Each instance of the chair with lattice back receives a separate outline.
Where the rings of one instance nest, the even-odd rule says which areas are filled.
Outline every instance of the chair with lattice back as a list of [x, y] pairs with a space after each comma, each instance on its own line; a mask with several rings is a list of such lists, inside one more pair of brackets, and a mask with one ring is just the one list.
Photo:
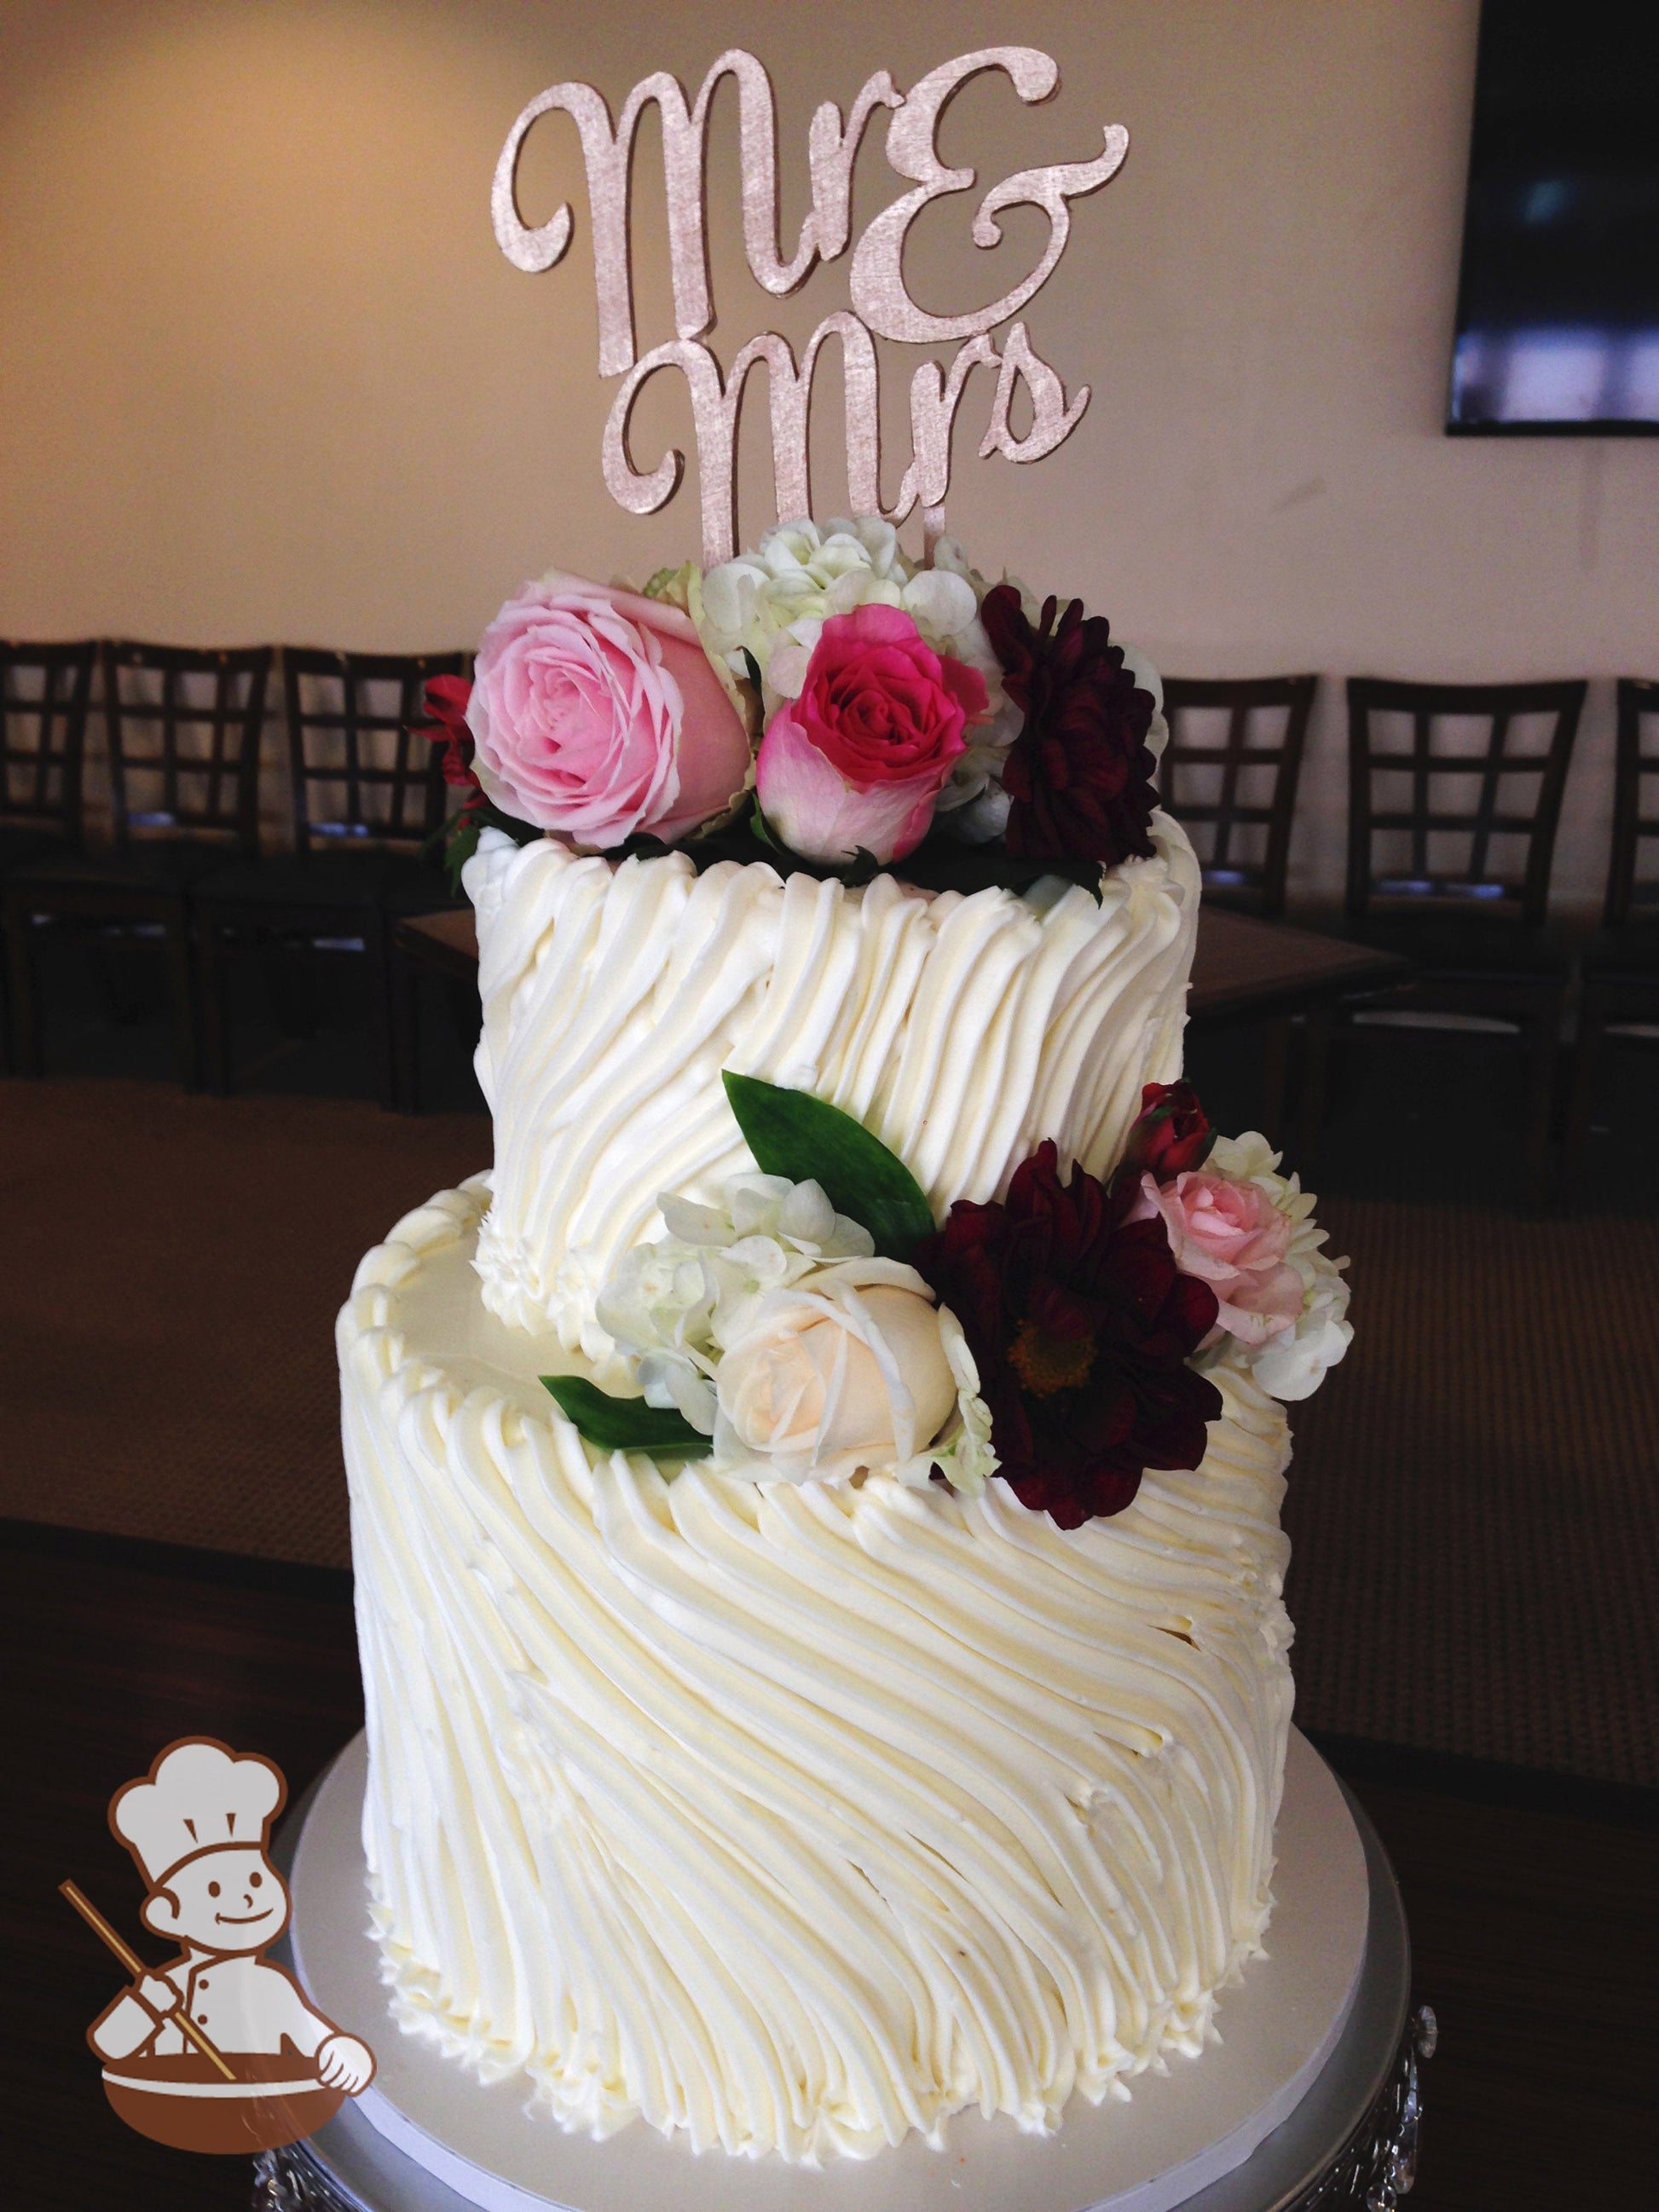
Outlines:
[[1165, 678], [1163, 700], [1170, 732], [1158, 767], [1161, 804], [1188, 828], [1200, 860], [1207, 902], [1274, 920], [1284, 912], [1290, 842], [1300, 769], [1318, 680], [1313, 674], [1247, 679]]
[[[76, 850], [82, 835], [82, 772], [85, 732], [97, 647], [95, 640], [47, 643], [0, 640], [0, 878], [42, 857]], [[9, 989], [0, 965], [0, 1040], [7, 1068], [12, 1065]]]
[[465, 672], [463, 653], [391, 655], [285, 647], [282, 658], [291, 784], [294, 850], [247, 867], [219, 870], [194, 887], [209, 1081], [222, 1091], [231, 1083], [227, 961], [238, 952], [301, 954], [307, 966], [317, 957], [345, 952], [367, 962], [369, 1042], [383, 1103], [396, 1103], [398, 1083], [392, 1032], [390, 924], [397, 915], [429, 909], [451, 902], [442, 873], [422, 854], [442, 821], [446, 792], [438, 750], [413, 727], [425, 721], [424, 686], [432, 677]]
[[110, 789], [111, 847], [37, 857], [9, 872], [5, 884], [8, 952], [19, 1061], [35, 1074], [41, 1066], [41, 1026], [33, 946], [41, 930], [52, 928], [94, 933], [106, 951], [113, 940], [162, 939], [171, 988], [177, 1070], [188, 1088], [200, 1079], [188, 900], [191, 884], [234, 852], [251, 857], [256, 849], [258, 755], [271, 647], [208, 650], [106, 641], [99, 647]]
[[1486, 685], [1416, 684], [1361, 678], [1349, 680], [1350, 807], [1346, 927], [1352, 935], [1406, 956], [1414, 965], [1413, 979], [1389, 994], [1382, 1012], [1480, 1018], [1516, 1032], [1527, 1055], [1528, 1079], [1524, 1140], [1528, 1192], [1536, 1203], [1547, 1195], [1553, 1094], [1570, 965], [1567, 941], [1548, 926], [1549, 887], [1563, 793], [1587, 687], [1582, 680]]
[[[1282, 916], [1285, 902], [1289, 850], [1302, 758], [1318, 678], [1311, 674], [1256, 678], [1164, 678], [1164, 707], [1170, 731], [1158, 767], [1160, 803], [1185, 826], [1199, 859], [1206, 902], [1272, 921]], [[1262, 1127], [1276, 1143], [1283, 1137], [1293, 1030], [1300, 1025], [1288, 1015], [1249, 1024], [1260, 1033]]]
[[1633, 1027], [1659, 1025], [1659, 679], [1623, 678], [1617, 686], [1617, 744], [1612, 848], [1601, 927], [1583, 950], [1574, 1080], [1567, 1127], [1566, 1154], [1568, 1185], [1582, 1164], [1609, 1036]]
[[96, 640], [64, 643], [38, 643], [0, 640], [0, 867], [9, 867], [52, 850], [79, 848], [82, 829], [82, 774], [85, 734], [97, 649]]

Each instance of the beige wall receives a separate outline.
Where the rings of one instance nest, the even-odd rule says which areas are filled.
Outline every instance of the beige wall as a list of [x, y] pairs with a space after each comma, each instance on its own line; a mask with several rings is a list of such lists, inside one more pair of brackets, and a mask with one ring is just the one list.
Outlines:
[[[1079, 590], [1167, 668], [1192, 674], [1313, 667], [1328, 675], [1293, 863], [1304, 894], [1340, 883], [1343, 813], [1338, 679], [1358, 670], [1454, 679], [1585, 673], [1601, 680], [1575, 771], [1557, 884], [1564, 902], [1594, 900], [1606, 861], [1612, 675], [1658, 672], [1659, 444], [1638, 441], [1446, 441], [1439, 429], [1452, 313], [1476, 13], [1474, 0], [1035, 0], [998, 6], [827, 0], [599, 9], [556, 0], [0, 0], [0, 633], [106, 632], [217, 642], [277, 639], [404, 650], [469, 641], [510, 587], [548, 563], [639, 575], [696, 547], [694, 488], [654, 519], [624, 516], [600, 483], [598, 441], [611, 391], [598, 380], [585, 197], [570, 126], [543, 126], [525, 164], [526, 213], [574, 199], [578, 238], [562, 267], [533, 279], [510, 268], [489, 234], [488, 182], [508, 123], [532, 93], [564, 76], [588, 76], [617, 104], [636, 76], [665, 66], [694, 84], [725, 44], [758, 52], [778, 82], [788, 222], [799, 220], [810, 109], [885, 65], [902, 86], [954, 52], [1018, 37], [1060, 60], [1062, 93], [1036, 112], [983, 79], [951, 111], [945, 150], [993, 178], [1033, 161], [1085, 157], [1106, 119], [1129, 125], [1129, 163], [1103, 194], [1078, 204], [1072, 248], [1030, 315], [1034, 342], [1093, 406], [1061, 454], [1028, 470], [975, 459], [986, 391], [963, 403], [950, 517], [980, 562]], [[771, 325], [797, 337], [846, 298], [847, 258], [781, 305], [757, 290], [734, 248], [735, 101], [727, 89], [714, 132], [716, 350]], [[915, 289], [940, 307], [994, 296], [1028, 264], [1041, 221], [1016, 215], [998, 255], [975, 254], [957, 204], [920, 237]], [[641, 346], [670, 336], [653, 122], [641, 143], [637, 292]], [[639, 453], [689, 441], [684, 401], [662, 378], [639, 411]], [[917, 355], [890, 349], [889, 487], [906, 459], [902, 390]], [[876, 125], [860, 170], [861, 216], [894, 195]], [[746, 528], [769, 519], [759, 448], [747, 470]], [[819, 510], [843, 496], [826, 468]]]

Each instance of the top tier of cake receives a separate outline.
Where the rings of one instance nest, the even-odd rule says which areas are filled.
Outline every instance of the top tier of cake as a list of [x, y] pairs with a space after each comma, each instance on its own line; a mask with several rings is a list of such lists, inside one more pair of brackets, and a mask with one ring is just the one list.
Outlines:
[[954, 1200], [1000, 1197], [1014, 1169], [1047, 1137], [1094, 1174], [1115, 1162], [1146, 1084], [1176, 1077], [1200, 892], [1195, 859], [1179, 826], [1158, 815], [1154, 857], [1114, 869], [1100, 897], [1050, 878], [1029, 892], [927, 893], [884, 872], [863, 888], [728, 861], [698, 873], [684, 854], [612, 863], [546, 839], [522, 847], [488, 831], [465, 875], [478, 921], [483, 1024], [476, 1065], [495, 1120], [494, 1197], [477, 1250], [485, 1304], [501, 1319], [604, 1362], [612, 1347], [594, 1318], [594, 1299], [622, 1251], [662, 1234], [659, 1192], [714, 1202], [725, 1178], [753, 1165], [722, 1089], [726, 1068], [815, 1093], [858, 1118], [908, 1164], [941, 1218]]

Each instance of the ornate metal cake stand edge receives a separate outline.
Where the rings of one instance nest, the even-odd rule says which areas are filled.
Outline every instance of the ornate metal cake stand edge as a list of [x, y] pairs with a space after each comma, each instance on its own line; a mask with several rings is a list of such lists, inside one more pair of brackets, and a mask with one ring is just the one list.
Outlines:
[[1363, 2208], [1363, 2212], [1392, 2212], [1414, 2184], [1421, 2109], [1419, 2066], [1432, 2057], [1438, 2039], [1437, 2021], [1431, 2007], [1420, 2006], [1407, 2024], [1392, 2073], [1366, 2120], [1338, 2156], [1328, 2172], [1297, 2197], [1287, 2212], [1340, 2212], [1340, 2208]]

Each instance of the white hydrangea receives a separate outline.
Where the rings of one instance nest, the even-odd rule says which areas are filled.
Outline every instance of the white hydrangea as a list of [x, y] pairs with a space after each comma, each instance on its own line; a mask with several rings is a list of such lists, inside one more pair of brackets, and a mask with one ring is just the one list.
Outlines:
[[[775, 1325], [783, 1308], [800, 1305], [807, 1316], [846, 1310], [885, 1365], [892, 1360], [861, 1294], [900, 1292], [933, 1305], [933, 1292], [913, 1267], [876, 1256], [869, 1231], [836, 1211], [818, 1183], [749, 1172], [727, 1181], [718, 1207], [667, 1195], [659, 1199], [668, 1237], [628, 1251], [599, 1294], [597, 1319], [635, 1369], [647, 1404], [678, 1409], [690, 1425], [723, 1443], [729, 1472], [799, 1480], [817, 1468], [808, 1456], [797, 1468], [786, 1452], [766, 1462], [733, 1453], [730, 1408], [722, 1402], [719, 1380], [723, 1356]], [[957, 1405], [933, 1448], [916, 1450], [912, 1437], [893, 1472], [908, 1483], [927, 1482], [936, 1464], [957, 1489], [976, 1495], [997, 1465], [976, 1369], [954, 1314], [938, 1310], [938, 1336], [956, 1389]], [[896, 1406], [908, 1403], [902, 1372], [889, 1377]]]
[[1331, 1367], [1343, 1358], [1353, 1335], [1346, 1317], [1351, 1289], [1342, 1272], [1350, 1265], [1346, 1258], [1333, 1259], [1322, 1249], [1328, 1235], [1313, 1222], [1316, 1196], [1301, 1189], [1298, 1177], [1277, 1173], [1281, 1157], [1260, 1132], [1249, 1131], [1235, 1138], [1218, 1137], [1205, 1163], [1206, 1171], [1258, 1186], [1292, 1224], [1286, 1260], [1304, 1283], [1303, 1312], [1292, 1328], [1280, 1330], [1254, 1348], [1227, 1337], [1220, 1361], [1249, 1371], [1268, 1394], [1287, 1403], [1310, 1397]]
[[640, 1380], [648, 1404], [676, 1407], [694, 1427], [712, 1435], [715, 1419], [713, 1377], [719, 1351], [757, 1300], [769, 1291], [788, 1287], [827, 1262], [872, 1256], [874, 1242], [861, 1224], [836, 1212], [820, 1185], [754, 1173], [732, 1177], [724, 1187], [722, 1207], [707, 1207], [668, 1194], [659, 1199], [669, 1237], [629, 1250], [599, 1293], [597, 1319], [623, 1353], [639, 1361]]

